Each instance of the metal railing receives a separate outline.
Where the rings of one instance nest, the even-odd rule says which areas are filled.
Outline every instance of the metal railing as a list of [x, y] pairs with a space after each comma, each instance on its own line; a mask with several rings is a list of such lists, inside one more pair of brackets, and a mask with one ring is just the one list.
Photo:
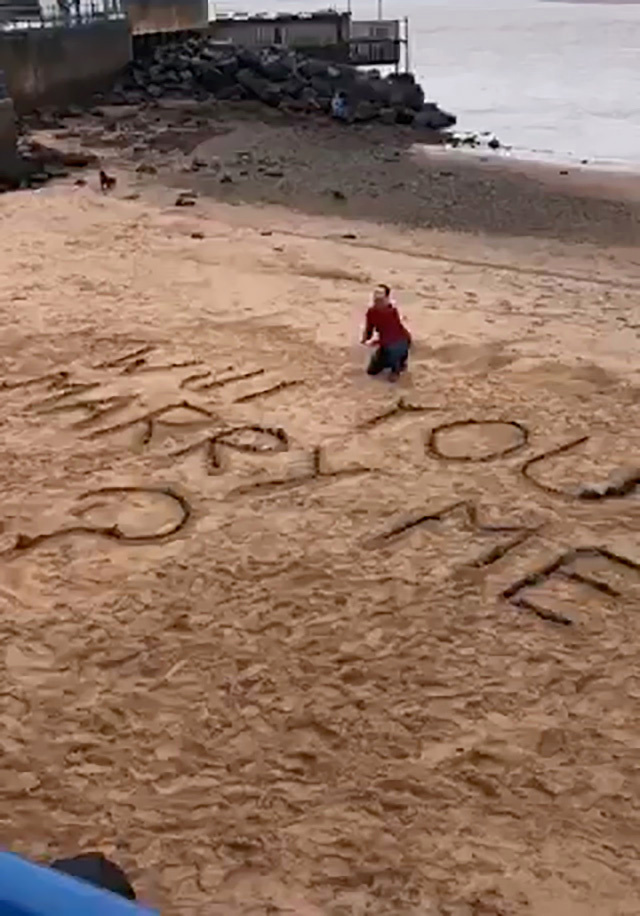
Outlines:
[[39, 12], [32, 15], [16, 15], [14, 19], [0, 20], [0, 31], [18, 31], [28, 29], [57, 28], [80, 26], [98, 22], [123, 20], [128, 17], [121, 7], [120, 0], [81, 0], [74, 2], [63, 0], [59, 3], [45, 2], [40, 1]]

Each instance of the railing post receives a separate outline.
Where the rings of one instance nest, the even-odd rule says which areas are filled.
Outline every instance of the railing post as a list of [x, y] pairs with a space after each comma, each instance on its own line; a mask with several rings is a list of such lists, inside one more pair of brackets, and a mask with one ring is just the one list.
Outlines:
[[405, 70], [408, 74], [410, 71], [410, 42], [409, 21], [409, 17], [405, 17], [404, 21], [405, 29]]

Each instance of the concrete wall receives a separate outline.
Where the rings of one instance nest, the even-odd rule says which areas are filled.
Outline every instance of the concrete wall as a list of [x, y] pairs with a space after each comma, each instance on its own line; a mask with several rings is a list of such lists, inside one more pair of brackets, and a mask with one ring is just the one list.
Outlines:
[[16, 156], [16, 129], [14, 108], [12, 99], [0, 99], [0, 174], [2, 174], [3, 169], [14, 164]]
[[131, 25], [131, 29], [134, 35], [157, 32], [204, 29], [208, 23], [208, 0], [123, 0], [123, 8], [127, 13]]
[[131, 58], [131, 36], [127, 20], [123, 18], [62, 27], [37, 28], [0, 32], [0, 70], [4, 70], [9, 92], [18, 111], [24, 112], [44, 104], [52, 103], [65, 104], [84, 97], [109, 86]]

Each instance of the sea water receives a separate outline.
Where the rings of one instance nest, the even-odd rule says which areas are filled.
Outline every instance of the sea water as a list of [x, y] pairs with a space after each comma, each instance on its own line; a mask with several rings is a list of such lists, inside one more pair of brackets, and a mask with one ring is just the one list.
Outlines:
[[[409, 17], [411, 66], [423, 84], [429, 99], [458, 115], [460, 130], [495, 135], [515, 156], [624, 166], [640, 164], [640, 3], [572, 3], [549, 0], [497, 0], [491, 3], [469, 0], [376, 0], [351, 0], [355, 18], [376, 18], [380, 4], [385, 17]], [[325, 5], [321, 0], [226, 0], [220, 5], [224, 10], [286, 12], [314, 10]]]

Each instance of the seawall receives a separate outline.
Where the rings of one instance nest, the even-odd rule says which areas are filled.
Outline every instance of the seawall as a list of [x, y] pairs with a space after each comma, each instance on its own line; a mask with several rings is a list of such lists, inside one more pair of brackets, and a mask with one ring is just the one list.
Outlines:
[[7, 98], [4, 99], [0, 98], [0, 174], [10, 166], [14, 165], [16, 158], [16, 135], [15, 114], [12, 100]]
[[92, 93], [108, 88], [131, 59], [131, 36], [129, 24], [126, 17], [64, 26], [51, 26], [0, 32], [0, 70], [4, 70], [8, 91], [18, 112], [27, 112], [38, 106], [49, 104], [64, 104], [90, 97]]

